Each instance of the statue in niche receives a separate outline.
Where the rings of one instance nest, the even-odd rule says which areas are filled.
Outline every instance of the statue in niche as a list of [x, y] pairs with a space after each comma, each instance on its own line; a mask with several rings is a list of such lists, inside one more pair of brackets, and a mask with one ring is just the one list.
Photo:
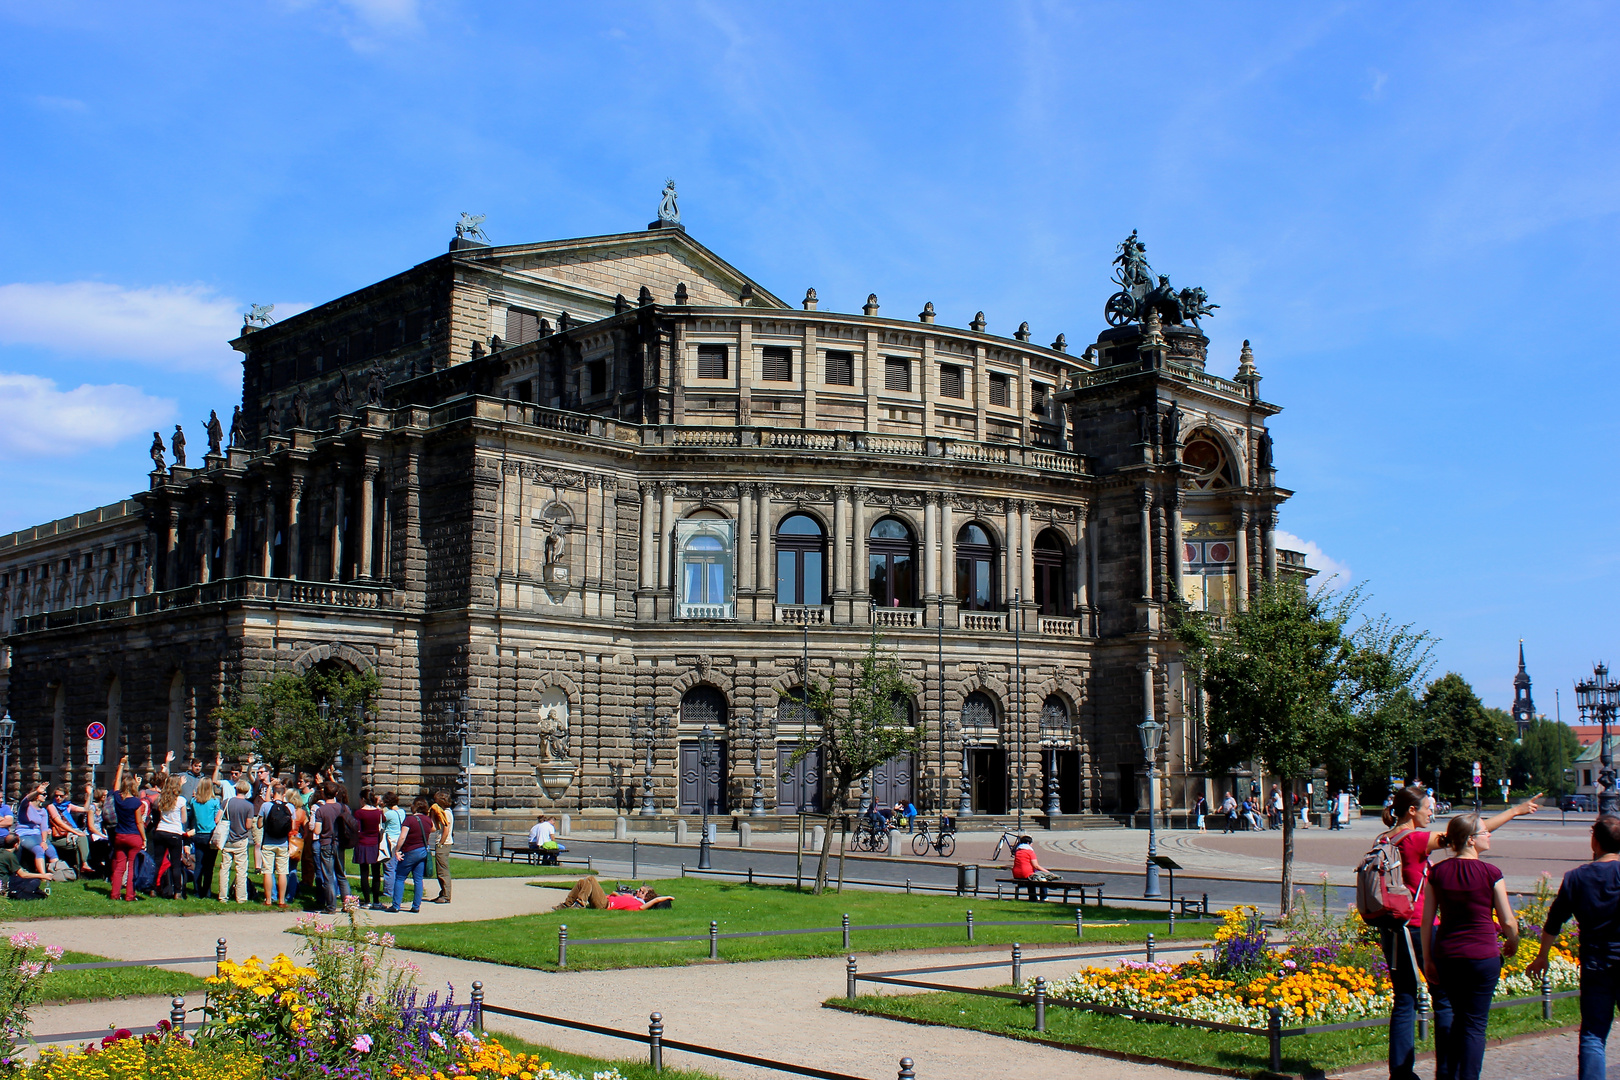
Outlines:
[[1273, 469], [1273, 443], [1268, 429], [1262, 428], [1257, 441], [1257, 470], [1262, 473], [1267, 472]]
[[557, 695], [558, 700], [547, 700], [554, 695], [547, 693], [537, 711], [537, 730], [543, 762], [569, 760], [569, 735], [568, 708], [566, 700]]
[[162, 472], [166, 470], [165, 457], [165, 445], [160, 433], [154, 430], [154, 437], [149, 451], [154, 465], [154, 472]]
[[353, 412], [354, 400], [347, 373], [342, 374], [334, 395], [334, 401], [339, 415], [348, 415]]
[[229, 445], [233, 448], [240, 448], [245, 446], [247, 441], [247, 435], [240, 405], [234, 407], [229, 436]]
[[1182, 413], [1177, 403], [1172, 401], [1170, 407], [1163, 416], [1162, 428], [1165, 447], [1173, 449], [1179, 441], [1182, 417]]
[[375, 360], [368, 373], [369, 377], [366, 390], [367, 404], [379, 408], [383, 403], [383, 396], [385, 388], [385, 374], [380, 362]]
[[205, 426], [210, 455], [219, 455], [224, 436], [223, 428], [215, 410], [211, 410]]
[[267, 411], [266, 420], [266, 425], [267, 435], [272, 436], [280, 436], [282, 431], [283, 424], [280, 411], [274, 407]]
[[297, 428], [307, 428], [309, 419], [309, 395], [306, 387], [300, 385], [294, 396], [292, 405], [293, 417], [293, 426]]
[[175, 466], [180, 467], [186, 467], [186, 441], [181, 424], [176, 424], [170, 443], [171, 450]]

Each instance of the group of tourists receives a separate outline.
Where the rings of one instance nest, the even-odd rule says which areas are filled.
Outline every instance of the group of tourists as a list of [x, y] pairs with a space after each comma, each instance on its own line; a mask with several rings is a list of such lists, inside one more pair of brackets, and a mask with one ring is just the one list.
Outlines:
[[[233, 765], [222, 779], [223, 759], [217, 755], [211, 775], [204, 775], [201, 759], [193, 759], [183, 772], [170, 774], [171, 754], [160, 768], [143, 777], [121, 758], [110, 789], [86, 786], [78, 803], [62, 788], [41, 784], [26, 790], [17, 805], [0, 814], [0, 879], [13, 899], [44, 898], [50, 880], [76, 876], [107, 876], [114, 901], [193, 896], [245, 903], [254, 898], [285, 910], [304, 888], [312, 888], [322, 909], [331, 914], [347, 903], [388, 911], [401, 911], [406, 880], [414, 882], [413, 912], [421, 909], [425, 875], [437, 877], [439, 895], [430, 902], [449, 904], [452, 893], [450, 854], [455, 836], [448, 792], [418, 797], [407, 810], [396, 793], [362, 788], [355, 799], [329, 768], [323, 776], [273, 777], [267, 765], [259, 764], [248, 773]], [[351, 860], [359, 878], [358, 894], [348, 881]]]

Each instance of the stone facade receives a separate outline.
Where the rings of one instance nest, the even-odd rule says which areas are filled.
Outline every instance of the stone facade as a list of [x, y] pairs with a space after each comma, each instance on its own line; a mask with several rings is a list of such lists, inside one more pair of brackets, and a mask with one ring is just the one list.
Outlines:
[[[858, 797], [821, 790], [813, 769], [786, 767], [793, 748], [816, 733], [792, 697], [805, 675], [844, 682], [876, 627], [900, 657], [927, 752], [880, 771], [869, 795], [935, 803], [942, 769], [948, 804], [978, 811], [1129, 813], [1145, 799], [1136, 726], [1148, 713], [1168, 724], [1157, 804], [1184, 810], [1204, 787], [1200, 734], [1163, 612], [1178, 595], [1210, 609], [1240, 604], [1261, 581], [1306, 572], [1298, 554], [1275, 549], [1276, 488], [1258, 376], [1247, 350], [1236, 382], [1204, 371], [1206, 340], [1193, 326], [1110, 328], [1081, 356], [1007, 336], [938, 325], [930, 304], [916, 320], [820, 311], [813, 291], [794, 309], [748, 279], [677, 227], [505, 248], [457, 241], [445, 256], [268, 328], [243, 328], [245, 442], [205, 456], [201, 468], [162, 468], [132, 501], [0, 539], [4, 698], [19, 726], [11, 779], [85, 777], [83, 725], [106, 721], [109, 762], [126, 751], [138, 765], [212, 747], [214, 706], [272, 673], [329, 663], [376, 671], [382, 686], [368, 759], [349, 767], [382, 787], [452, 786], [460, 757], [447, 710], [464, 697], [482, 716], [467, 784], [475, 814], [522, 819], [541, 806], [581, 814], [692, 812], [700, 801], [747, 814], [758, 785], [767, 814]], [[723, 763], [701, 778], [695, 740], [706, 723], [722, 745]]]

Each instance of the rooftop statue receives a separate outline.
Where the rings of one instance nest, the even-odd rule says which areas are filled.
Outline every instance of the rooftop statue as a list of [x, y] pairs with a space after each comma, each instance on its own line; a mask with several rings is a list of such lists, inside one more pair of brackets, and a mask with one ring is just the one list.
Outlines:
[[1164, 325], [1197, 325], [1200, 318], [1211, 314], [1219, 305], [1209, 303], [1207, 293], [1201, 288], [1184, 288], [1179, 293], [1171, 286], [1168, 275], [1154, 274], [1146, 258], [1145, 247], [1134, 230], [1117, 249], [1113, 282], [1120, 287], [1105, 303], [1105, 316], [1110, 325], [1119, 326], [1134, 322], [1145, 323], [1149, 312], [1156, 311]]
[[240, 405], [234, 407], [229, 436], [229, 445], [234, 448], [244, 448], [247, 443], [247, 435], [245, 422], [243, 419]]
[[211, 410], [208, 418], [204, 423], [210, 454], [215, 455], [219, 454], [224, 435], [223, 428], [215, 410]]
[[249, 313], [245, 314], [244, 321], [246, 325], [266, 327], [274, 323], [271, 314], [274, 308], [274, 304], [267, 305], [251, 304]]
[[662, 193], [662, 199], [658, 213], [658, 220], [678, 225], [680, 222], [675, 181], [671, 178], [667, 180]]
[[455, 226], [455, 232], [458, 239], [475, 239], [488, 243], [489, 239], [480, 227], [488, 215], [473, 215], [463, 212]]
[[186, 463], [186, 441], [181, 424], [176, 424], [170, 444], [175, 466], [185, 467]]
[[153, 462], [155, 472], [165, 472], [165, 444], [159, 432], [154, 431], [154, 437], [149, 452]]

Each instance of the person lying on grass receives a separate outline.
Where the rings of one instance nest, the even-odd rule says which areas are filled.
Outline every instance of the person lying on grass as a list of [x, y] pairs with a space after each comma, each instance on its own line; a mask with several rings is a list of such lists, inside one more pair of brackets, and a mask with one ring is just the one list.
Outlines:
[[612, 896], [605, 893], [596, 877], [588, 876], [575, 883], [560, 908], [584, 908], [637, 911], [655, 907], [672, 908], [674, 897], [660, 896], [649, 886], [632, 890], [629, 885], [621, 884]]

